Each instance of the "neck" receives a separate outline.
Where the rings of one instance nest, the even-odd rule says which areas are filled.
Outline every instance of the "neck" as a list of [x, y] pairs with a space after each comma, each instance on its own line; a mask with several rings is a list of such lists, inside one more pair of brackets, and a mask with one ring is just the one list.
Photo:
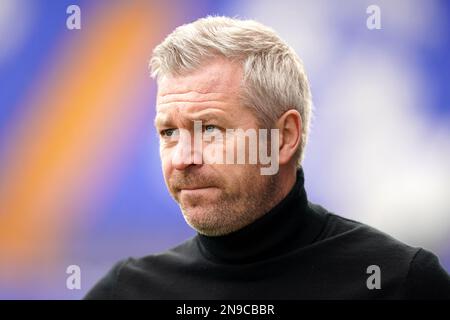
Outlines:
[[[263, 216], [278, 204], [284, 199], [286, 198], [289, 193], [294, 187], [296, 183], [298, 174], [297, 173], [297, 168], [292, 167], [286, 168], [288, 167], [280, 167], [279, 173], [274, 182], [275, 187], [272, 193], [274, 195], [270, 202], [268, 202], [267, 207], [260, 212], [259, 219]], [[301, 174], [303, 175], [303, 170], [301, 170]]]
[[281, 166], [280, 165], [278, 178], [278, 184], [280, 192], [277, 200], [275, 203], [279, 202], [287, 196], [294, 186], [297, 180], [298, 176], [298, 170], [300, 170], [303, 177], [303, 170], [302, 168], [298, 169], [292, 166], [287, 167]]

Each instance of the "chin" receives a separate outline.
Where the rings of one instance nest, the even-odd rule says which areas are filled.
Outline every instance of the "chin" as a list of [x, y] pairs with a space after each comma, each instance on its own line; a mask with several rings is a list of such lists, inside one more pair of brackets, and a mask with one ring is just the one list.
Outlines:
[[189, 225], [200, 233], [205, 235], [214, 234], [218, 231], [217, 228], [221, 223], [218, 218], [220, 217], [211, 216], [210, 210], [206, 210], [203, 208], [196, 207], [194, 208], [190, 208], [182, 210], [184, 217], [186, 221]]

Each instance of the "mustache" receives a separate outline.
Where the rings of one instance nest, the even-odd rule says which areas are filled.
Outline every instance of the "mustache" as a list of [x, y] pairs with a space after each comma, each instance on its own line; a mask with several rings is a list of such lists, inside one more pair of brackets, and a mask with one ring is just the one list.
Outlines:
[[170, 180], [170, 184], [173, 189], [177, 189], [206, 187], [219, 186], [220, 182], [218, 178], [208, 175], [200, 174], [196, 173], [186, 174], [182, 173], [178, 173], [173, 175]]

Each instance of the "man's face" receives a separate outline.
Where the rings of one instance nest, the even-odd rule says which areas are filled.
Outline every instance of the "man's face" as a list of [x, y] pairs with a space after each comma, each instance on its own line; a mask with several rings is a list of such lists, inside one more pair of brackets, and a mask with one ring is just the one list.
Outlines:
[[265, 176], [260, 174], [260, 165], [247, 163], [243, 164], [205, 163], [207, 157], [206, 150], [213, 145], [221, 147], [224, 153], [232, 150], [236, 151], [238, 145], [235, 138], [232, 134], [226, 140], [212, 139], [201, 139], [201, 148], [194, 141], [194, 122], [201, 121], [203, 135], [217, 133], [224, 137], [227, 129], [258, 130], [258, 121], [250, 110], [242, 105], [239, 98], [242, 75], [242, 67], [223, 59], [217, 59], [186, 76], [170, 77], [163, 77], [159, 82], [157, 101], [157, 113], [155, 122], [160, 138], [160, 154], [165, 181], [169, 191], [180, 206], [186, 222], [200, 233], [212, 236], [227, 234], [241, 228], [257, 219], [274, 205], [276, 176]]

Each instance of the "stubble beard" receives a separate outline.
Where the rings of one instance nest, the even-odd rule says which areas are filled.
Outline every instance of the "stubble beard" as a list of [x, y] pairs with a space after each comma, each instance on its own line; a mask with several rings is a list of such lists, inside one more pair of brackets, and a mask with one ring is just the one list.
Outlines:
[[193, 200], [188, 206], [180, 201], [180, 199], [175, 199], [179, 204], [185, 220], [188, 224], [199, 233], [208, 236], [218, 236], [225, 235], [238, 230], [250, 224], [262, 216], [272, 208], [278, 201], [277, 175], [269, 176], [261, 176], [259, 175], [256, 182], [255, 176], [247, 176], [240, 186], [244, 186], [243, 190], [237, 193], [227, 192], [222, 189], [219, 196], [216, 200], [207, 204], [204, 199]]

